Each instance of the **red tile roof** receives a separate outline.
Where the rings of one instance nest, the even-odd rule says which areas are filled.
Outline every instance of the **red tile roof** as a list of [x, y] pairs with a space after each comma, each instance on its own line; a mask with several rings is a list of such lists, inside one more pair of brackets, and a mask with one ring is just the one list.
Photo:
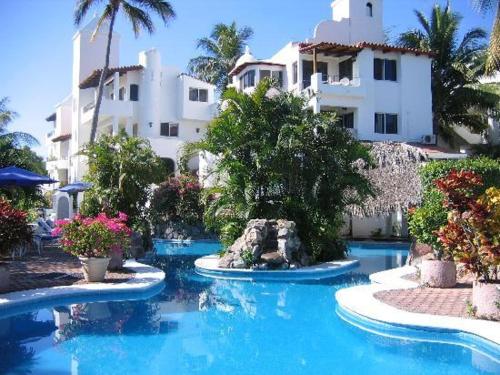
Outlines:
[[[102, 70], [103, 69], [98, 69], [93, 71], [90, 75], [81, 82], [79, 86], [80, 89], [85, 89], [98, 86]], [[143, 69], [143, 66], [139, 65], [133, 65], [129, 66], [126, 66], [110, 68], [108, 69], [108, 73], [106, 79], [107, 79], [117, 72], [123, 74], [132, 71], [138, 71]]]
[[417, 55], [415, 56], [424, 55], [430, 57], [434, 56], [433, 52], [429, 51], [403, 47], [367, 42], [362, 42], [352, 45], [348, 45], [337, 43], [322, 42], [318, 43], [299, 43], [299, 49], [301, 53], [311, 53], [315, 49], [319, 52], [324, 52], [331, 51], [336, 52], [355, 53], [360, 51], [365, 48], [368, 48], [374, 50], [379, 50], [385, 53], [389, 52], [410, 53]]
[[284, 67], [286, 65], [284, 64], [276, 63], [265, 61], [256, 61], [252, 62], [247, 62], [235, 67], [229, 74], [229, 76], [232, 76], [238, 74], [244, 69], [248, 66], [257, 65], [276, 66]]
[[52, 139], [52, 142], [60, 142], [65, 141], [71, 139], [71, 134], [62, 134], [64, 135], [60, 135]]

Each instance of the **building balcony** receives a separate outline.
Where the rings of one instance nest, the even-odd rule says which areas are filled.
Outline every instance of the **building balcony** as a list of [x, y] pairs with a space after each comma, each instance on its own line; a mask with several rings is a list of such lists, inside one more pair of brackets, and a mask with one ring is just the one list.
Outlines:
[[355, 98], [360, 99], [366, 97], [366, 89], [362, 84], [362, 80], [357, 77], [353, 77], [353, 79], [344, 78], [340, 79], [335, 76], [328, 76], [328, 80], [324, 80], [321, 73], [311, 75], [311, 83], [309, 87], [305, 89], [312, 94], [312, 93], [325, 99], [346, 98]]
[[[134, 112], [134, 103], [137, 102], [118, 100], [111, 100], [103, 97], [101, 104], [99, 113], [99, 117], [102, 119], [110, 117], [132, 117]], [[81, 108], [81, 118], [82, 123], [91, 122], [94, 112], [95, 106], [95, 102], [91, 102]]]
[[65, 158], [57, 159], [49, 158], [49, 159], [46, 163], [46, 169], [50, 171], [51, 170], [60, 170], [69, 169], [69, 158]]

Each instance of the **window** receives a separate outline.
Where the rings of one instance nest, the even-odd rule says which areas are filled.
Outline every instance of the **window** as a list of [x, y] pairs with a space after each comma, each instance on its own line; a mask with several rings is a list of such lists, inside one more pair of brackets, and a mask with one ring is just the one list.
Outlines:
[[354, 127], [354, 113], [347, 113], [342, 115], [342, 123], [343, 127], [349, 129], [353, 129]]
[[366, 5], [366, 15], [370, 17], [373, 17], [373, 7], [372, 3], [368, 2]]
[[297, 84], [298, 80], [298, 63], [296, 62], [294, 62], [292, 66], [293, 73], [292, 71], [293, 77], [293, 84]]
[[374, 58], [374, 80], [382, 80], [397, 81], [397, 67], [396, 60], [386, 59]]
[[204, 102], [208, 102], [208, 91], [207, 89], [189, 88], [189, 100], [191, 101]]
[[131, 84], [130, 87], [130, 92], [129, 97], [130, 101], [138, 101], [139, 99], [139, 86], [136, 84]]
[[124, 100], [125, 92], [125, 88], [123, 87], [122, 86], [119, 90], [119, 100], [123, 101]]
[[386, 134], [398, 134], [398, 127], [397, 123], [398, 121], [397, 114], [393, 114], [375, 113], [375, 133]]
[[136, 123], [134, 123], [132, 127], [132, 136], [137, 137], [138, 135], [138, 124]]
[[250, 70], [243, 75], [241, 79], [243, 83], [243, 89], [245, 89], [249, 87], [254, 87], [255, 85], [255, 70]]
[[272, 78], [277, 81], [280, 87], [283, 87], [283, 72], [281, 71], [272, 71]]
[[353, 62], [351, 58], [348, 59], [343, 61], [339, 63], [339, 81], [343, 78], [347, 78], [350, 80], [354, 79], [353, 78]]
[[260, 70], [260, 80], [262, 80], [266, 78], [270, 78], [271, 76], [271, 71], [269, 70]]
[[[311, 84], [311, 77], [313, 73], [313, 62], [311, 61], [305, 61], [304, 59], [303, 64], [303, 87], [306, 88], [310, 86]], [[324, 82], [328, 81], [328, 64], [324, 62], [317, 62], [317, 73], [321, 73], [322, 75], [322, 81]]]
[[161, 123], [160, 130], [160, 134], [161, 136], [174, 137], [178, 137], [179, 125], [178, 123]]

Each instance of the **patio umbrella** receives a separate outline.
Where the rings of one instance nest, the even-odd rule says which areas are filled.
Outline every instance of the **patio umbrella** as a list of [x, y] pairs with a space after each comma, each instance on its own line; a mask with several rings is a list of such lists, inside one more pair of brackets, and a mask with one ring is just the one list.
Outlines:
[[22, 168], [12, 166], [0, 169], [0, 186], [4, 186], [27, 187], [34, 186], [42, 184], [52, 184], [58, 181], [54, 180], [47, 176], [42, 176]]
[[83, 182], [79, 181], [81, 182], [77, 182], [70, 184], [69, 184], [59, 189], [58, 190], [62, 192], [65, 192], [69, 194], [72, 194], [85, 191], [92, 187], [92, 184], [87, 182]]

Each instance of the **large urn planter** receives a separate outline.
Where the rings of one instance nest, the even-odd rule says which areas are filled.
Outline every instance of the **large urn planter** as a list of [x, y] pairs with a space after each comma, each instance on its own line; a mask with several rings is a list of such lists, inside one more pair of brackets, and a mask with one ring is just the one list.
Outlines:
[[104, 281], [107, 269], [111, 258], [95, 258], [79, 257], [80, 263], [81, 261], [84, 277], [87, 282], [100, 282]]
[[4, 263], [0, 263], [0, 293], [4, 292], [8, 290], [10, 285], [10, 272], [8, 266], [8, 264]]
[[433, 260], [423, 260], [421, 266], [420, 272], [421, 274], [420, 278], [421, 284], [433, 288], [453, 288], [456, 284], [456, 266], [453, 261]]
[[476, 281], [473, 285], [472, 301], [475, 311], [476, 317], [496, 320], [500, 320], [500, 283], [487, 283]]

